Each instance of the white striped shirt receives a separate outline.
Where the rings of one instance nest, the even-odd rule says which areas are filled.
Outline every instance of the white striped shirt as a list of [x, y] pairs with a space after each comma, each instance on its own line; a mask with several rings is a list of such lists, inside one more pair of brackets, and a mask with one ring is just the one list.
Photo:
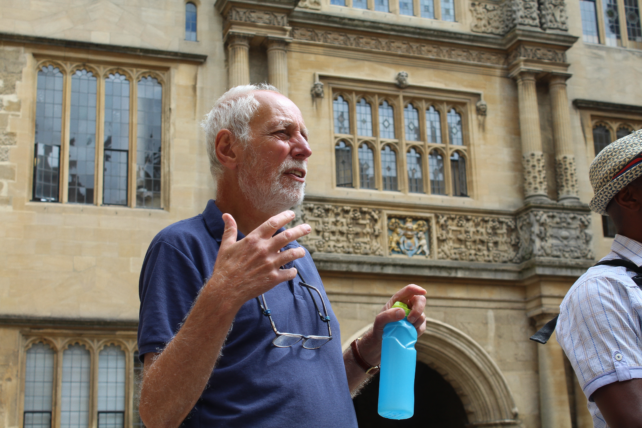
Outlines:
[[[596, 428], [608, 428], [604, 418], [591, 397], [596, 390], [611, 383], [642, 377], [642, 291], [631, 278], [637, 274], [628, 271], [623, 267], [597, 266], [591, 268], [577, 280], [565, 297], [560, 307], [560, 314], [556, 329], [557, 339], [570, 361], [585, 394], [589, 398], [588, 405]], [[642, 244], [620, 235], [616, 235], [609, 254], [601, 260], [626, 259], [642, 267]]]

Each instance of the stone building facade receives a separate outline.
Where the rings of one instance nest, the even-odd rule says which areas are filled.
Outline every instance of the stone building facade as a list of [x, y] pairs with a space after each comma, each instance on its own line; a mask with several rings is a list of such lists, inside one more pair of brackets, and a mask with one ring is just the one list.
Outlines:
[[[640, 10], [621, 0], [497, 0], [190, 0], [0, 1], [0, 427], [139, 426], [136, 407], [138, 276], [148, 244], [162, 227], [199, 213], [215, 193], [199, 123], [216, 99], [230, 86], [268, 81], [299, 105], [311, 135], [307, 195], [296, 221], [310, 223], [313, 232], [302, 242], [312, 253], [341, 326], [344, 347], [369, 328], [375, 315], [390, 295], [409, 282], [427, 288], [427, 331], [418, 344], [418, 410], [414, 426], [485, 427], [592, 427], [581, 388], [556, 341], [540, 347], [527, 338], [558, 311], [559, 303], [576, 278], [608, 251], [613, 236], [607, 220], [587, 210], [592, 193], [587, 168], [598, 150], [621, 135], [642, 128], [640, 75], [642, 35], [631, 19]], [[366, 390], [356, 405], [363, 426], [385, 426], [368, 414], [374, 395]], [[435, 407], [446, 389], [452, 392], [449, 403]]]

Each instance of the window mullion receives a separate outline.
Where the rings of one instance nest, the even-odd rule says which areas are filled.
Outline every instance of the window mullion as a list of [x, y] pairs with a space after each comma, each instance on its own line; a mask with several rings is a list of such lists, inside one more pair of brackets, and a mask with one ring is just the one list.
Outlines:
[[59, 199], [61, 203], [67, 203], [68, 199], [69, 171], [69, 146], [70, 124], [71, 85], [71, 74], [67, 69], [64, 73], [63, 84], [62, 120], [61, 137], [60, 171], [59, 178], [60, 182]]
[[606, 35], [605, 24], [604, 19], [603, 4], [602, 0], [596, 0], [596, 11], [598, 27], [599, 41], [602, 44], [606, 44]]
[[52, 404], [52, 428], [60, 428], [61, 424], [61, 414], [62, 392], [62, 382], [63, 360], [63, 347], [58, 347], [55, 357], [54, 387], [54, 401]]
[[98, 390], [98, 351], [95, 346], [95, 342], [91, 344], [93, 345], [89, 350], [90, 354], [90, 391], [89, 404], [88, 427], [97, 428]]
[[434, 15], [436, 20], [441, 20], [441, 0], [434, 0], [434, 5], [433, 3], [434, 9]]
[[95, 166], [95, 205], [103, 205], [103, 191], [104, 169], [104, 144], [105, 98], [105, 79], [106, 77], [101, 70], [98, 77], [97, 88], [97, 110], [96, 149], [96, 153], [95, 157], [96, 161]]
[[624, 0], [617, 0], [618, 12], [619, 21], [620, 25], [620, 32], [622, 47], [629, 48], [628, 29], [628, 23], [625, 10], [624, 4]]
[[443, 154], [445, 190], [446, 195], [453, 196], [452, 181], [452, 175], [450, 161], [450, 133], [447, 120], [448, 107], [445, 103], [441, 103], [440, 108], [441, 112], [440, 119], [442, 131], [441, 135], [444, 148], [444, 152]]
[[133, 408], [134, 402], [133, 397], [135, 392], [134, 390], [135, 386], [134, 381], [133, 353], [130, 346], [130, 343], [127, 343], [127, 348], [122, 348], [126, 358], [125, 365], [125, 396], [124, 419], [124, 428], [132, 428], [133, 424]]
[[[360, 179], [359, 162], [358, 158], [359, 154], [358, 149], [359, 142], [358, 135], [358, 129], [356, 106], [357, 100], [360, 96], [353, 92], [351, 95], [351, 120], [350, 124], [352, 132], [351, 150], [352, 158], [351, 156], [352, 168], [352, 185], [354, 189], [359, 189], [360, 185]], [[336, 163], [336, 156], [335, 161]]]
[[138, 79], [141, 77], [134, 74], [130, 88], [130, 115], [129, 150], [129, 166], [128, 189], [128, 206], [135, 208], [136, 206], [136, 189], [137, 167], [137, 151], [136, 147], [137, 141], [137, 113]]
[[397, 122], [402, 131], [402, 133], [398, 139], [397, 150], [397, 190], [403, 193], [408, 193], [409, 187], [407, 176], [406, 143], [407, 137], [405, 134], [405, 124], [404, 101], [403, 96], [399, 93], [398, 102], [399, 106], [397, 109]]

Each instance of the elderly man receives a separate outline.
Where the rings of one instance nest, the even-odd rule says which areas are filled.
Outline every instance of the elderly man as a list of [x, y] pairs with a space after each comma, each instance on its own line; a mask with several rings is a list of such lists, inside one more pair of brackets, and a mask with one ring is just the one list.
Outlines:
[[339, 327], [310, 254], [295, 242], [312, 230], [306, 223], [284, 230], [296, 215], [288, 209], [302, 202], [310, 148], [307, 131], [299, 108], [270, 85], [235, 87], [220, 98], [204, 122], [212, 174], [217, 181], [216, 201], [210, 201], [202, 215], [176, 223], [161, 231], [151, 243], [143, 265], [140, 282], [141, 305], [138, 341], [144, 372], [139, 411], [146, 427], [206, 426], [211, 427], [275, 427], [292, 426], [357, 427], [351, 396], [377, 370], [369, 370], [379, 362], [383, 326], [404, 317], [403, 310], [390, 308], [399, 299], [413, 308], [408, 318], [420, 334], [425, 330], [425, 289], [410, 284], [395, 294], [376, 317], [372, 329], [342, 355]]
[[593, 161], [590, 168], [590, 179], [596, 195], [590, 204], [593, 211], [603, 215], [607, 213], [616, 225], [617, 233], [609, 254], [596, 266], [588, 270], [570, 289], [561, 305], [557, 328], [557, 338], [569, 359], [588, 399], [595, 427], [642, 427], [642, 289], [642, 277], [636, 278], [642, 271], [642, 131], [638, 131], [607, 146]]

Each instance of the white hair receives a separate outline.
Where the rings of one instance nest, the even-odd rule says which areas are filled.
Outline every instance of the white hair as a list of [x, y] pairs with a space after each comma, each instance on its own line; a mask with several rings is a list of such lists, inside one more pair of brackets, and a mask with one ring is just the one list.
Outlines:
[[249, 124], [260, 103], [255, 99], [253, 92], [264, 90], [280, 93], [277, 88], [265, 83], [253, 85], [244, 85], [231, 88], [216, 101], [212, 109], [201, 123], [201, 127], [205, 130], [207, 152], [210, 163], [210, 172], [216, 181], [222, 174], [223, 168], [216, 155], [216, 136], [223, 129], [227, 129], [246, 147], [251, 137], [251, 132]]

